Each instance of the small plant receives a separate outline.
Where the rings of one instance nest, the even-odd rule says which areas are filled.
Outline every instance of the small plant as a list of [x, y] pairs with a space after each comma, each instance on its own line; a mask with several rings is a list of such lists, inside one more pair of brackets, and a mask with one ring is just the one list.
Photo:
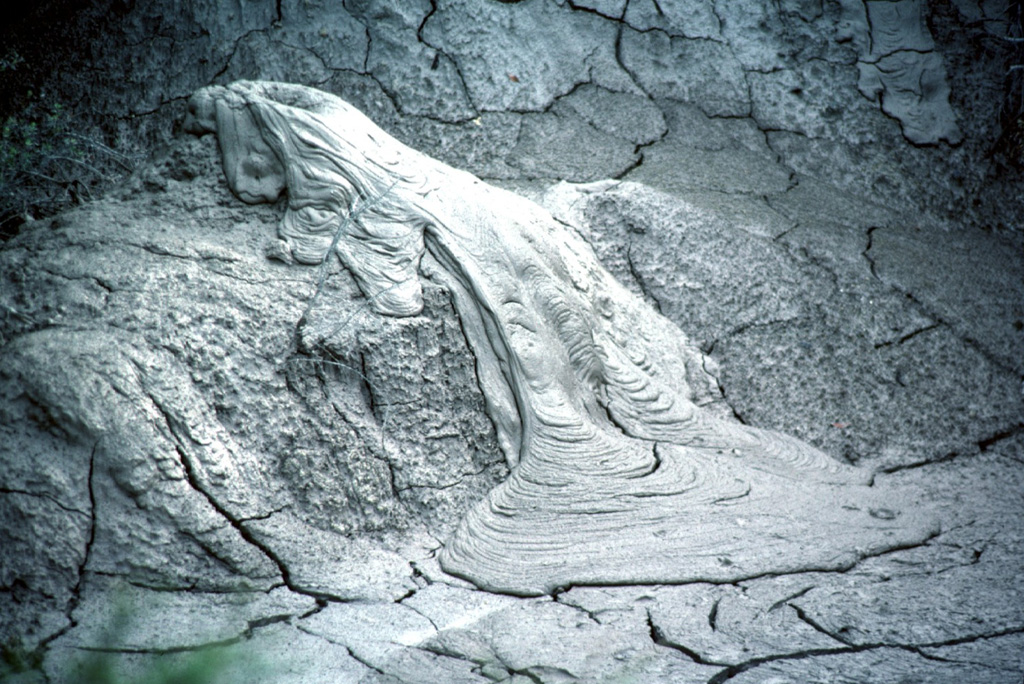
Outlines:
[[16, 70], [21, 65], [25, 63], [25, 59], [15, 50], [11, 49], [2, 57], [0, 57], [0, 74]]
[[[68, 205], [85, 201], [133, 170], [136, 160], [103, 144], [100, 133], [83, 134], [81, 125], [62, 103], [49, 101], [44, 97], [34, 97], [30, 92], [30, 104], [18, 114], [7, 118], [0, 125], [0, 241], [10, 238], [27, 219], [49, 215]], [[17, 68], [21, 61], [15, 52], [0, 59], [0, 72]]]
[[1007, 34], [1005, 39], [1011, 46], [1012, 53], [1006, 74], [1004, 97], [1000, 112], [1000, 121], [1002, 132], [996, 144], [996, 150], [1002, 153], [1010, 163], [1019, 168], [1024, 168], [1024, 1], [1016, 0], [1009, 3], [1006, 11], [1007, 25]]

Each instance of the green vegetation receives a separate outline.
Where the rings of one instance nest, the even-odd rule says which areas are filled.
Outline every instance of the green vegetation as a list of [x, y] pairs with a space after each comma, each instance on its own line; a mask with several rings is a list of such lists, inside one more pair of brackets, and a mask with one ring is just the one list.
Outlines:
[[1019, 168], [1024, 168], [1024, 2], [1016, 0], [1008, 4], [1007, 11], [1007, 34], [1006, 39], [1010, 44], [1012, 53], [1006, 74], [1005, 94], [1000, 113], [1002, 132], [996, 146], [995, 150], [1003, 153], [1008, 161]]
[[40, 651], [30, 651], [25, 648], [20, 640], [12, 638], [12, 639], [0, 645], [0, 682], [6, 682], [11, 680], [16, 676], [29, 675], [40, 670], [42, 666], [42, 655]]
[[227, 669], [234, 661], [224, 648], [206, 648], [172, 656], [168, 655], [158, 658], [151, 664], [136, 668], [125, 667], [125, 656], [114, 652], [86, 651], [84, 656], [72, 669], [65, 684], [218, 684], [223, 681]]
[[[124, 646], [131, 643], [131, 636], [140, 625], [162, 620], [158, 612], [140, 610], [116, 591], [111, 599], [114, 608], [108, 621], [89, 641], [97, 645], [49, 653], [50, 684], [238, 684], [258, 681], [269, 672], [258, 659], [243, 655], [237, 645], [245, 641], [245, 636], [206, 646], [194, 648], [179, 648], [162, 651], [139, 650]], [[0, 684], [42, 684], [47, 681], [43, 674], [43, 663], [47, 645], [30, 651], [17, 639], [0, 646]], [[68, 662], [54, 661], [65, 656]]]
[[[49, 215], [69, 205], [84, 202], [134, 169], [135, 160], [103, 143], [100, 131], [90, 130], [88, 135], [82, 132], [83, 126], [62, 103], [29, 93], [30, 104], [18, 114], [7, 117], [0, 125], [0, 242], [13, 236], [24, 221]], [[4, 71], [15, 69], [20, 62], [16, 53], [10, 53], [0, 60], [0, 79]]]
[[12, 49], [2, 57], [0, 57], [0, 74], [2, 74], [17, 70], [18, 66], [24, 64], [25, 60], [17, 51]]

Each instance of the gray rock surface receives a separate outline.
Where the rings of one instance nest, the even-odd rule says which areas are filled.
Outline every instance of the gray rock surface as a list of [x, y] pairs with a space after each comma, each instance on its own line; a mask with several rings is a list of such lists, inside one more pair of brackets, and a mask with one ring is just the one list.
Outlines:
[[[487, 178], [555, 178], [584, 181], [615, 175], [644, 160], [645, 141], [629, 156], [621, 141], [643, 140], [653, 131], [646, 116], [635, 117], [610, 137], [586, 117], [560, 116], [555, 106], [585, 86], [641, 97], [665, 112], [681, 101], [713, 116], [735, 117], [753, 123], [784, 166], [895, 208], [928, 214], [930, 222], [976, 220], [1006, 230], [1020, 225], [1013, 208], [1019, 173], [989, 158], [999, 132], [998, 107], [1012, 45], [999, 37], [1007, 35], [1007, 3], [969, 0], [933, 6], [920, 1], [736, 2], [639, 0], [583, 3], [552, 0], [457, 2], [283, 2], [272, 8], [189, 7], [160, 1], [124, 11], [111, 0], [85, 12], [103, 28], [83, 51], [91, 66], [87, 75], [61, 70], [43, 89], [108, 127], [116, 147], [166, 140], [184, 99], [201, 86], [244, 78], [292, 81], [342, 94], [391, 133], [431, 155]], [[524, 154], [508, 154], [519, 143]]]
[[[937, 523], [911, 490], [901, 494], [909, 505], [897, 507], [868, 487], [872, 474], [846, 467], [793, 438], [739, 424], [723, 410], [719, 386], [706, 357], [679, 330], [614, 279], [570, 220], [557, 220], [535, 204], [404, 147], [344, 101], [316, 89], [273, 82], [243, 81], [201, 89], [189, 100], [184, 129], [193, 134], [215, 133], [230, 191], [248, 203], [274, 202], [284, 192], [288, 204], [267, 254], [287, 263], [326, 266], [336, 255], [353, 276], [369, 312], [398, 319], [397, 326], [424, 313], [424, 280], [440, 285], [453, 298], [460, 328], [475, 358], [474, 369], [486, 410], [510, 468], [509, 477], [465, 514], [438, 554], [442, 569], [483, 589], [532, 596], [578, 585], [726, 582], [773, 574], [849, 568], [861, 559], [919, 543], [938, 534]], [[352, 312], [324, 307], [325, 321], [310, 327], [304, 313], [295, 331], [305, 348], [345, 349]], [[429, 424], [429, 408], [408, 395], [376, 391], [377, 375], [362, 363], [373, 407], [382, 406], [386, 425], [392, 404], [403, 406], [404, 425]], [[440, 458], [415, 463], [420, 481], [451, 467]], [[601, 182], [564, 201], [576, 208], [611, 188]], [[415, 368], [418, 352], [405, 359], [388, 342], [377, 346]], [[285, 562], [296, 579], [295, 563], [276, 549], [268, 554]], [[323, 274], [306, 309], [319, 304]], [[287, 526], [271, 545], [289, 544]], [[697, 243], [714, 242], [708, 236], [694, 235]]]
[[[82, 681], [75, 671], [107, 648], [122, 676], [152, 681], [157, 669], [213, 661], [225, 682], [635, 681], [639, 682], [830, 681], [1020, 682], [1023, 621], [1020, 583], [1022, 422], [1019, 175], [988, 160], [1006, 57], [1004, 3], [915, 4], [924, 19], [903, 29], [941, 66], [960, 143], [909, 144], [908, 121], [954, 135], [944, 100], [900, 93], [898, 120], [883, 111], [889, 81], [875, 102], [860, 93], [861, 69], [879, 62], [838, 3], [541, 2], [452, 4], [365, 2], [325, 5], [284, 1], [280, 6], [148, 3], [109, 13], [108, 30], [89, 47], [89, 70], [56, 72], [45, 91], [101, 117], [117, 146], [156, 140], [157, 155], [114, 195], [51, 220], [30, 223], [0, 249], [0, 628], [5, 647], [0, 672], [11, 681]], [[942, 534], [922, 545], [868, 559], [845, 571], [800, 573], [720, 585], [578, 588], [524, 600], [482, 592], [442, 572], [434, 550], [461, 514], [508, 474], [448, 295], [427, 285], [424, 315], [399, 324], [357, 311], [347, 343], [315, 350], [293, 335], [318, 281], [315, 273], [264, 260], [282, 208], [239, 205], [226, 191], [213, 141], [173, 137], [186, 97], [200, 86], [239, 78], [276, 78], [317, 85], [355, 103], [388, 131], [418, 149], [542, 201], [558, 217], [577, 215], [564, 202], [579, 190], [549, 183], [619, 176], [655, 189], [615, 185], [588, 199], [580, 226], [617, 279], [666, 313], [718, 366], [726, 403], [750, 424], [793, 434], [836, 456], [875, 470], [880, 493], [922, 489], [946, 519]], [[729, 75], [735, 66], [678, 64], [661, 76], [642, 71], [662, 55], [630, 54], [640, 71], [630, 74], [624, 48], [649, 30], [680, 55], [727, 46], [750, 90], [745, 110], [730, 77], [711, 98], [644, 90], [704, 67]], [[226, 452], [275, 483], [256, 512], [211, 504], [238, 492], [206, 468]], [[308, 323], [359, 301], [356, 283], [334, 266]], [[196, 414], [159, 402], [168, 385], [200, 400]], [[147, 387], [135, 375], [136, 364], [159, 366], [161, 382]], [[174, 433], [175, 415], [191, 415], [206, 432]], [[114, 418], [91, 409], [97, 395], [126, 408]], [[345, 627], [360, 609], [380, 630]], [[424, 347], [438, 350], [424, 369], [408, 363]], [[154, 434], [155, 452], [138, 452], [138, 431]], [[109, 604], [117, 594], [131, 598], [124, 619]], [[739, 117], [707, 116], [706, 107], [735, 107]], [[416, 415], [431, 406], [429, 441]], [[70, 410], [46, 410], [44, 394]]]

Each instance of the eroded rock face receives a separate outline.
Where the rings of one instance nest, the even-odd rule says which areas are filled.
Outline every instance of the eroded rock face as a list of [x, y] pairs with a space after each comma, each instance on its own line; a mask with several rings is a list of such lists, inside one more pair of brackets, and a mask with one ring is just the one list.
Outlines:
[[842, 14], [838, 35], [841, 39], [851, 41], [858, 51], [859, 89], [862, 94], [878, 104], [885, 113], [899, 121], [904, 135], [915, 144], [935, 144], [943, 140], [956, 145], [964, 139], [949, 101], [950, 91], [943, 62], [927, 25], [927, 3], [922, 0], [900, 0], [896, 2], [885, 0], [844, 0], [841, 4]]
[[278, 258], [316, 264], [335, 252], [351, 272], [370, 306], [382, 315], [411, 317], [423, 312], [423, 275], [449, 289], [476, 362], [480, 386], [511, 471], [510, 477], [473, 508], [440, 553], [442, 568], [490, 590], [541, 595], [569, 585], [738, 580], [767, 574], [848, 567], [864, 555], [917, 543], [938, 531], [912, 504], [894, 509], [869, 490], [870, 474], [844, 466], [800, 441], [724, 418], [717, 386], [704, 357], [677, 328], [613, 279], [581, 236], [536, 205], [404, 147], [339, 98], [304, 87], [261, 81], [202, 89], [190, 100], [186, 131], [217, 133], [228, 184], [244, 202], [274, 201], [287, 188], [287, 209], [279, 228]]
[[98, 578], [113, 578], [155, 591], [260, 593], [282, 584], [306, 596], [392, 601], [414, 588], [410, 559], [426, 559], [467, 510], [508, 474], [484, 406], [468, 348], [447, 292], [429, 282], [423, 292], [424, 315], [397, 319], [373, 315], [347, 273], [334, 273], [311, 306], [319, 274], [287, 268], [262, 254], [280, 216], [273, 206], [235, 210], [216, 166], [214, 143], [187, 137], [126, 188], [124, 196], [36, 226], [3, 253], [3, 348], [0, 369], [0, 440], [3, 537], [0, 565], [0, 631], [5, 639], [20, 638], [29, 646], [64, 633], [82, 618], [75, 610], [85, 598], [104, 595], [92, 583]]
[[[677, 150], [676, 129], [663, 123], [681, 105], [701, 113], [705, 126], [743, 123], [757, 133], [751, 151], [771, 159], [783, 173], [817, 178], [892, 209], [929, 215], [929, 222], [977, 221], [994, 229], [1019, 232], [1014, 187], [1020, 175], [1003, 164], [1012, 139], [1000, 139], [1000, 104], [1007, 67], [1013, 61], [1006, 0], [930, 4], [914, 0], [821, 2], [810, 0], [574, 2], [543, 0], [533, 2], [376, 0], [346, 3], [286, 0], [270, 8], [190, 5], [164, 0], [124, 8], [110, 0], [82, 12], [103, 27], [82, 52], [90, 71], [54, 70], [45, 90], [112, 135], [104, 143], [135, 154], [167, 140], [183, 100], [201, 86], [250, 79], [298, 82], [337, 94], [369, 114], [381, 127], [416, 149], [489, 180], [548, 179], [586, 182], [625, 175], [644, 183], [682, 166], [662, 162]], [[689, 167], [671, 184], [692, 189], [720, 179], [728, 193], [745, 175], [722, 173], [721, 160], [702, 149], [713, 173], [701, 179]]]
[[[935, 679], [1019, 682], [1022, 626], [1020, 418], [1019, 333], [1021, 256], [993, 236], [969, 229], [939, 239], [809, 178], [768, 207], [708, 191], [668, 194], [632, 182], [517, 186], [585, 238], [615, 280], [692, 335], [690, 341], [717, 361], [729, 406], [746, 422], [795, 434], [830, 453], [876, 470], [872, 496], [891, 512], [918, 505], [907, 494], [921, 487], [942, 515], [943, 533], [923, 544], [866, 558], [848, 570], [788, 574], [728, 583], [576, 588], [532, 599], [492, 594], [442, 571], [433, 550], [449, 540], [472, 508], [510, 477], [451, 290], [419, 271], [424, 312], [415, 316], [382, 316], [339, 261], [327, 258], [321, 268], [295, 267], [263, 253], [285, 254], [276, 241], [285, 203], [244, 205], [226, 187], [214, 136], [181, 135], [113, 197], [27, 228], [0, 250], [0, 638], [30, 652], [5, 649], [0, 678], [26, 663], [38, 663], [53, 684], [84, 681], [75, 668], [104, 648], [128, 677], [217, 652], [230, 660], [231, 682], [470, 682], [540, 680], [679, 682], [749, 678], [834, 679], [868, 667], [871, 680], [896, 681], [922, 672]], [[702, 114], [673, 109], [666, 148], [678, 149], [692, 178], [728, 180], [729, 157], [745, 172], [736, 185], [778, 184], [775, 161], [728, 147], [754, 138], [746, 122], [725, 120], [701, 127]], [[772, 543], [798, 549], [801, 521], [782, 521], [794, 537]], [[126, 630], [115, 630], [124, 605], [135, 606]], [[829, 491], [791, 480], [788, 491]], [[218, 472], [249, 473], [241, 479], [218, 480]], [[245, 481], [262, 488], [252, 500]]]

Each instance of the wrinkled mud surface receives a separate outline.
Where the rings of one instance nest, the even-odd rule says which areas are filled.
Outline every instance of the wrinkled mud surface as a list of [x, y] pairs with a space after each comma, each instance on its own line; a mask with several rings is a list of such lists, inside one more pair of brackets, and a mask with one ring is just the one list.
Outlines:
[[[846, 5], [795, 3], [733, 17], [725, 4], [619, 2], [553, 3], [357, 3], [325, 9], [291, 2], [181, 17], [135, 9], [94, 55], [93, 105], [127, 129], [158, 131], [171, 141], [117, 193], [55, 218], [28, 223], [0, 251], [0, 625], [12, 681], [76, 681], [73, 668], [104, 650], [125, 673], [145, 677], [156, 664], [184, 664], [213, 653], [228, 682], [807, 682], [1020, 682], [1024, 672], [1024, 405], [1024, 265], [1009, 191], [981, 159], [995, 121], [966, 101], [969, 81], [980, 103], [994, 102], [1000, 66], [976, 58], [971, 78], [949, 67], [967, 53], [947, 29], [951, 16], [978, 42], [1000, 30], [989, 6], [939, 7], [923, 31], [915, 15], [924, 3], [903, 3], [911, 51], [927, 64], [942, 56], [960, 144], [920, 145], [897, 114], [865, 96], [865, 75], [889, 59], [862, 42], [856, 21], [842, 39]], [[464, 511], [507, 475], [450, 295], [428, 283], [424, 315], [403, 321], [370, 315], [347, 272], [332, 264], [312, 308], [321, 273], [265, 259], [282, 207], [245, 207], [227, 192], [213, 141], [171, 137], [185, 96], [214, 79], [290, 79], [337, 92], [415, 148], [529, 195], [578, 228], [618, 279], [679, 325], [715, 361], [728, 404], [744, 423], [791, 433], [842, 459], [874, 469], [881, 492], [917, 486], [942, 514], [942, 533], [922, 544], [865, 560], [842, 572], [801, 572], [734, 583], [572, 588], [530, 600], [486, 593], [441, 572], [433, 555]], [[648, 187], [611, 186], [580, 200], [556, 180], [591, 181], [612, 176]], [[351, 311], [345, 330], [317, 336], [328, 311]], [[225, 448], [244, 466], [234, 474], [216, 470]], [[114, 41], [152, 59], [124, 60]]]

